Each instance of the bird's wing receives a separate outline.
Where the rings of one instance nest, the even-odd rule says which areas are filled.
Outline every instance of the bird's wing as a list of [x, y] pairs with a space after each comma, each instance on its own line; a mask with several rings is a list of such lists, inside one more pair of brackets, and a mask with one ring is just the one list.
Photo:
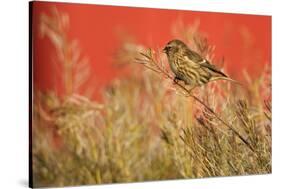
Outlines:
[[195, 63], [201, 64], [200, 63], [205, 61], [205, 59], [197, 53], [196, 52], [191, 50], [187, 48], [184, 53], [189, 59]]
[[195, 52], [192, 51], [188, 49], [186, 49], [184, 53], [183, 60], [185, 62], [191, 67], [196, 68], [200, 68], [200, 63], [204, 61], [204, 60], [200, 55]]
[[193, 51], [189, 49], [187, 49], [185, 53], [186, 54], [186, 58], [187, 58], [189, 62], [193, 62], [193, 64], [197, 64], [193, 66], [195, 67], [199, 65], [202, 68], [206, 68], [224, 77], [226, 77], [228, 76], [216, 68], [216, 66], [209, 63], [210, 62], [199, 55], [199, 54], [194, 51]]
[[228, 77], [228, 76], [216, 68], [217, 67], [211, 64], [207, 61], [205, 62], [200, 64], [202, 68], [203, 67], [204, 67], [220, 75], [224, 77]]

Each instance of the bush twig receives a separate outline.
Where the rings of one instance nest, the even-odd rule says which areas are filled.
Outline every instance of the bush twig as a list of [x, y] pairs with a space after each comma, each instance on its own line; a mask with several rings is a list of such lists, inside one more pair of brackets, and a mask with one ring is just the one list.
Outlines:
[[238, 137], [251, 151], [255, 152], [255, 151], [250, 143], [234, 128], [219, 116], [212, 108], [205, 104], [202, 100], [195, 96], [191, 93], [191, 90], [189, 90], [182, 84], [175, 80], [173, 76], [166, 70], [163, 63], [158, 63], [158, 61], [151, 49], [148, 49], [146, 53], [141, 52], [140, 55], [144, 58], [137, 58], [135, 63], [139, 63], [143, 65], [147, 68], [159, 74], [160, 73], [161, 74], [168, 79], [172, 80], [174, 83], [188, 94], [189, 95], [185, 97], [190, 97], [192, 98], [203, 106], [207, 110], [214, 115], [214, 117], [224, 125], [230, 129], [234, 134], [238, 136]]

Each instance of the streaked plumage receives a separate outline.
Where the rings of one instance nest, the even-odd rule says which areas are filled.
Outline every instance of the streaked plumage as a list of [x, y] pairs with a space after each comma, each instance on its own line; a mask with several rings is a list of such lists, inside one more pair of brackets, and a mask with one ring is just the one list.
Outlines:
[[227, 80], [234, 81], [221, 71], [213, 65], [209, 63], [209, 61], [203, 58], [197, 53], [190, 49], [186, 44], [181, 41], [176, 39], [176, 40], [169, 41], [163, 50], [167, 54], [169, 64], [171, 69], [175, 75], [175, 79], [181, 80], [185, 82], [185, 84], [189, 85], [193, 87], [200, 86], [205, 84], [211, 81], [223, 79], [223, 80]]

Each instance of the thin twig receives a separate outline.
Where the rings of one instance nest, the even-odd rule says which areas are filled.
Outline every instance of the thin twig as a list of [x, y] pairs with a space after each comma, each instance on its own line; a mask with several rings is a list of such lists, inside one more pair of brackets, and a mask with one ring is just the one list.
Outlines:
[[[142, 61], [142, 65], [157, 73], [161, 73], [163, 75], [167, 78], [171, 80], [179, 87], [186, 92], [189, 96], [186, 97], [191, 97], [196, 101], [198, 102], [203, 106], [210, 112], [214, 115], [214, 117], [218, 120], [224, 125], [230, 129], [234, 134], [238, 136], [243, 143], [252, 151], [255, 152], [255, 151], [249, 142], [234, 128], [225, 121], [211, 108], [207, 105], [200, 99], [192, 94], [191, 91], [192, 90], [189, 90], [184, 86], [180, 83], [174, 80], [174, 77], [161, 68], [158, 63], [155, 59], [156, 59], [152, 54], [151, 48], [150, 50], [149, 48], [146, 55], [146, 53], [142, 53], [140, 54], [146, 58], [142, 60], [141, 59], [138, 59], [136, 60], [140, 63]], [[154, 65], [154, 68], [146, 65], [150, 63], [153, 67]]]

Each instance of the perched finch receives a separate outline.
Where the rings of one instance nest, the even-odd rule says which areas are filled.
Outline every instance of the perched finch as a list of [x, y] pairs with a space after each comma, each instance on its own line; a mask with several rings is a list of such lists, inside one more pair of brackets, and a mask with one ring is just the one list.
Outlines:
[[163, 50], [164, 53], [166, 53], [170, 67], [175, 75], [175, 80], [181, 80], [185, 82], [185, 83], [193, 88], [199, 86], [201, 86], [211, 81], [220, 80], [227, 80], [237, 82], [231, 79], [225, 74], [219, 70], [213, 65], [209, 63], [209, 61], [203, 58], [197, 53], [192, 50], [183, 42], [179, 40], [175, 39], [167, 43], [167, 44]]

